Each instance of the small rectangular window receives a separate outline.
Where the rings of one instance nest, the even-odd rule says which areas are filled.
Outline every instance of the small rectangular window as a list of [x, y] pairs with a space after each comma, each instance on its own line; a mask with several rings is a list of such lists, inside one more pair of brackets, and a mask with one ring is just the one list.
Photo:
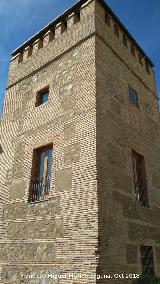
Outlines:
[[140, 204], [145, 207], [148, 207], [149, 205], [149, 201], [148, 194], [146, 177], [145, 164], [144, 157], [139, 154], [135, 153], [137, 152], [132, 151], [132, 156], [133, 172], [134, 184], [134, 188], [135, 200]]
[[135, 48], [133, 44], [131, 44], [131, 52], [134, 57], [135, 57], [136, 53], [135, 55]]
[[119, 37], [119, 28], [117, 24], [118, 23], [114, 23], [114, 30], [117, 37]]
[[141, 245], [140, 247], [141, 255], [142, 273], [142, 275], [145, 276], [154, 276], [155, 274], [154, 270], [154, 266], [153, 251], [151, 246], [145, 246]]
[[134, 88], [129, 85], [128, 90], [128, 94], [130, 102], [136, 106], [139, 107], [138, 99], [138, 95]]
[[50, 189], [51, 170], [52, 164], [52, 157], [53, 145], [51, 144], [44, 147], [36, 149], [33, 152], [32, 168], [30, 185], [29, 194], [29, 202], [33, 202], [38, 201], [45, 200], [48, 195], [49, 195]]
[[48, 102], [49, 92], [49, 87], [48, 87], [44, 88], [44, 89], [37, 92], [36, 101], [36, 107], [46, 103]]
[[124, 33], [123, 36], [123, 44], [127, 47], [128, 44], [127, 39], [127, 37]]

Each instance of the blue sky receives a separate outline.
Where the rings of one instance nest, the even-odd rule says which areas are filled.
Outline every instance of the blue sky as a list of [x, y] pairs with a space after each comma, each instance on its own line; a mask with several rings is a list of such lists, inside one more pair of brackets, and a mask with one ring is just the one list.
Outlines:
[[[0, 115], [1, 113], [5, 88], [10, 57], [9, 53], [21, 44], [51, 21], [57, 16], [70, 6], [77, 0], [0, 0], [0, 25], [1, 29], [0, 38]], [[129, 31], [134, 37], [154, 63], [158, 89], [158, 93], [160, 93], [160, 34], [159, 30], [160, 22], [160, 0], [136, 0], [132, 1], [124, 0], [106, 0], [106, 1]]]

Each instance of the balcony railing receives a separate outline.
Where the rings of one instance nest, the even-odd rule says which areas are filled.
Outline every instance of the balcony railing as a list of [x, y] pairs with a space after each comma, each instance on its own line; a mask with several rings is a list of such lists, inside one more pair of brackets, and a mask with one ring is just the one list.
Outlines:
[[31, 181], [30, 186], [30, 197], [29, 201], [32, 202], [46, 200], [47, 195], [48, 196], [50, 189], [50, 176], [46, 176], [46, 177], [33, 178]]
[[148, 194], [147, 186], [143, 183], [137, 182], [135, 184], [135, 197], [137, 202], [141, 204], [141, 205], [145, 207], [149, 207], [149, 203]]

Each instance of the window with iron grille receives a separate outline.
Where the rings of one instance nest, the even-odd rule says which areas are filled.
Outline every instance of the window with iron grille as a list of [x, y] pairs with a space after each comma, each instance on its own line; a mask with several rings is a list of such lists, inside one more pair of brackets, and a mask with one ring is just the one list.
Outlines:
[[138, 95], [135, 89], [129, 85], [128, 88], [128, 94], [130, 102], [136, 106], [139, 107], [138, 99]]
[[140, 204], [145, 207], [148, 207], [149, 205], [148, 193], [147, 186], [146, 176], [145, 165], [144, 157], [139, 154], [135, 153], [137, 152], [132, 151], [132, 156], [133, 172], [134, 184], [134, 188], [135, 200]]
[[49, 92], [49, 88], [48, 86], [43, 89], [37, 92], [36, 99], [36, 107], [37, 107], [48, 102]]
[[154, 270], [154, 266], [153, 251], [151, 246], [145, 246], [141, 245], [140, 247], [141, 255], [142, 273], [142, 275], [145, 276], [154, 276], [155, 274]]
[[33, 152], [32, 168], [30, 185], [29, 194], [29, 202], [33, 202], [38, 201], [45, 200], [49, 194], [50, 190], [51, 169], [52, 165], [52, 159], [53, 145], [51, 144], [44, 147], [36, 149]]

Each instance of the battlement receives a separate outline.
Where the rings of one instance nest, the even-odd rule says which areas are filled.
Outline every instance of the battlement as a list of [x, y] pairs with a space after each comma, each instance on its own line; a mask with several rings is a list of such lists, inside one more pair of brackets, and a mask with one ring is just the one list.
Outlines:
[[77, 22], [81, 22], [86, 15], [86, 14], [95, 13], [97, 17], [98, 15], [101, 16], [101, 21], [107, 25], [103, 25], [103, 31], [108, 26], [112, 31], [117, 39], [119, 39], [123, 44], [130, 52], [130, 56], [135, 57], [135, 61], [138, 61], [142, 68], [149, 74], [153, 65], [152, 61], [148, 57], [116, 16], [113, 12], [108, 6], [104, 0], [99, 0], [95, 1], [91, 0], [88, 1], [84, 0], [79, 0], [75, 5], [70, 8], [39, 32], [19, 47], [14, 51], [12, 53], [13, 58], [11, 60], [11, 64], [13, 67], [18, 65], [27, 60], [33, 55], [43, 48], [54, 42], [58, 38], [65, 32], [73, 27]]
[[[14, 51], [10, 54], [13, 56], [11, 60], [12, 64], [14, 63], [14, 65], [19, 64], [23, 62], [33, 55], [37, 53], [40, 49], [44, 48], [53, 41], [60, 37], [66, 30], [71, 29], [73, 25], [80, 21], [80, 14], [83, 13], [82, 10], [84, 5], [78, 3], [69, 9], [67, 11], [57, 18], [34, 36], [28, 40]], [[87, 1], [79, 1], [82, 2], [82, 3]]]

